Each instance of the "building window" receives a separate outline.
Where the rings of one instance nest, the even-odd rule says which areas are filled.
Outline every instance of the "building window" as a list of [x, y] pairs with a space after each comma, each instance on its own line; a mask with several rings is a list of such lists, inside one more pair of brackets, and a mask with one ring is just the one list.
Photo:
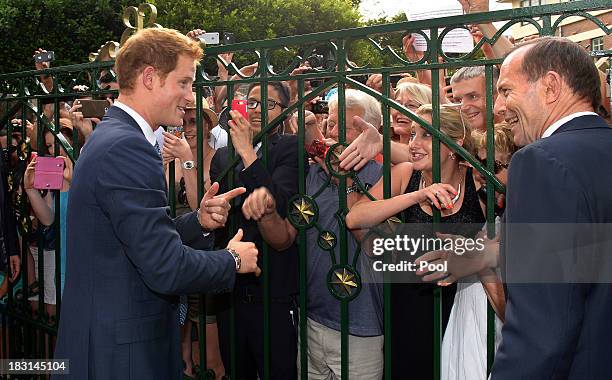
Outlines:
[[523, 8], [527, 7], [534, 6], [542, 5], [542, 0], [521, 0], [520, 3], [520, 7]]
[[[521, 0], [520, 3], [520, 7], [523, 8], [534, 6], [537, 6], [542, 4], [542, 0]], [[529, 24], [526, 22], [521, 22], [521, 26], [524, 26]]]
[[597, 51], [604, 50], [604, 37], [602, 36], [603, 37], [598, 37], [591, 40], [591, 50], [593, 51]]

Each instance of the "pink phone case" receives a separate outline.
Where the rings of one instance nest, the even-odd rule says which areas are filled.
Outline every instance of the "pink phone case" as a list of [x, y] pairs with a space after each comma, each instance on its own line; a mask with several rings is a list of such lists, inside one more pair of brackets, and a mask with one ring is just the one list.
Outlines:
[[51, 190], [58, 190], [62, 188], [63, 179], [64, 161], [62, 157], [37, 157], [35, 168], [34, 188], [44, 190], [44, 189]]
[[232, 101], [232, 110], [240, 112], [245, 119], [248, 120], [247, 105], [247, 100], [239, 100], [235, 99], [233, 100]]

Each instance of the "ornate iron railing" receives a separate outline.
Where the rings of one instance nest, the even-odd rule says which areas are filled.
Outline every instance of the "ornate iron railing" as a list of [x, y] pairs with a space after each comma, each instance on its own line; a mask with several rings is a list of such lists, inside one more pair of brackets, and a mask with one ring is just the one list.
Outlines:
[[[328, 87], [338, 87], [339, 146], [345, 145], [345, 88], [349, 86], [373, 96], [381, 103], [383, 112], [383, 173], [385, 198], [390, 196], [390, 162], [391, 108], [399, 111], [433, 134], [434, 182], [440, 181], [439, 143], [444, 143], [485, 176], [489, 187], [503, 192], [504, 188], [493, 174], [493, 160], [488, 160], [486, 167], [450, 138], [440, 132], [440, 89], [433, 84], [433, 122], [428, 123], [391, 98], [391, 74], [430, 69], [432, 84], [439, 83], [441, 70], [480, 65], [486, 67], [487, 141], [487, 157], [493, 157], [493, 101], [494, 97], [493, 66], [501, 63], [502, 59], [478, 59], [478, 51], [484, 43], [495, 44], [512, 25], [523, 22], [533, 25], [540, 35], [554, 35], [557, 28], [567, 17], [578, 16], [591, 21], [594, 28], [599, 28], [609, 35], [612, 30], [588, 12], [610, 8], [609, 0], [592, 0], [392, 24], [206, 47], [206, 55], [198, 70], [195, 84], [198, 133], [198, 161], [203, 159], [202, 96], [205, 86], [226, 88], [228, 105], [234, 97], [236, 84], [263, 83], [261, 96], [264, 104], [268, 96], [266, 83], [272, 81], [297, 80], [298, 100], [273, 120], [267, 120], [267, 115], [262, 112], [262, 130], [255, 138], [255, 143], [262, 141], [262, 151], [266, 152], [268, 131], [281, 123], [284, 118], [298, 112], [298, 157], [305, 157], [304, 140], [305, 104]], [[7, 129], [9, 146], [14, 131], [26, 136], [26, 119], [36, 121], [40, 149], [44, 130], [50, 130], [55, 137], [55, 151], [62, 147], [73, 161], [79, 158], [78, 132], [70, 143], [59, 134], [61, 102], [84, 96], [98, 96], [114, 92], [100, 87], [96, 81], [101, 71], [112, 67], [112, 61], [106, 61], [0, 75], [0, 124]], [[38, 316], [33, 316], [25, 279], [30, 265], [24, 256], [21, 279], [23, 293], [15, 298], [15, 284], [9, 284], [8, 297], [2, 308], [3, 337], [1, 348], [6, 358], [49, 358], [57, 325], [45, 315], [43, 297], [38, 298]], [[10, 166], [9, 182], [18, 220], [23, 252], [27, 252], [27, 241], [32, 232], [27, 195], [20, 189], [25, 166], [34, 148], [24, 136], [9, 148], [5, 164]], [[470, 53], [458, 56], [444, 54], [440, 44], [451, 30], [469, 25], [494, 21], [505, 23], [491, 39], [483, 38]], [[306, 245], [318, 243], [306, 241], [306, 229], [313, 226], [297, 217], [290, 220], [299, 231], [300, 310], [301, 378], [307, 380], [306, 329], [307, 312]], [[380, 46], [381, 36], [400, 36], [413, 32], [424, 36], [428, 46], [421, 60], [411, 61], [405, 58], [398, 47]], [[384, 363], [386, 379], [408, 376], [391, 372], [391, 341], [400, 338], [393, 335], [390, 316], [391, 305], [389, 281], [384, 282]], [[264, 318], [265, 338], [263, 343], [265, 358], [264, 379], [269, 377], [271, 351], [270, 340], [269, 297], [268, 249], [263, 248]], [[343, 380], [351, 377], [348, 362], [348, 305], [352, 298], [333, 291], [341, 305], [341, 351]], [[434, 378], [440, 378], [442, 329], [440, 289], [435, 291], [436, 329], [431, 333], [434, 344]], [[259, 64], [252, 76], [242, 76], [234, 63], [227, 63], [218, 55], [230, 52], [252, 58]], [[322, 68], [310, 73], [291, 76], [291, 71], [316, 50], [325, 52], [326, 59]], [[306, 197], [306, 168], [303, 160], [299, 160], [299, 193], [292, 200], [299, 204], [305, 200], [316, 212], [316, 197]], [[341, 222], [338, 243], [327, 247], [340, 252], [338, 268], [348, 268], [347, 229]], [[339, 182], [338, 214], [345, 215], [347, 211], [346, 178], [355, 174], [335, 172]], [[365, 46], [378, 55], [384, 65], [374, 65], [354, 59], [355, 46]], [[223, 64], [231, 74], [239, 74], [239, 79], [222, 81], [206, 73], [206, 68], [215, 65], [217, 60]], [[383, 79], [382, 92], [377, 92], [360, 82], [358, 77], [380, 72]], [[60, 255], [55, 254], [57, 316], [61, 312], [60, 269]], [[494, 206], [494, 192], [489, 191], [486, 216], [489, 223], [489, 234], [493, 234]], [[230, 151], [235, 158], [223, 173], [231, 187], [235, 180], [232, 168], [239, 162], [229, 141]], [[489, 309], [489, 369], [493, 359], [493, 311]], [[206, 363], [205, 328], [199, 330], [200, 363]], [[198, 166], [198, 199], [204, 194], [203, 167]], [[41, 84], [41, 75], [50, 75], [54, 84], [52, 91], [47, 91]], [[236, 373], [236, 351], [232, 348], [231, 363], [225, 363], [228, 373]], [[318, 80], [322, 83], [307, 95], [304, 90], [305, 81]], [[143, 22], [137, 18], [135, 28], [129, 22], [135, 8], [128, 13], [128, 29], [143, 27]], [[60, 227], [56, 229], [55, 252], [61, 252]], [[170, 180], [170, 205], [174, 211], [174, 181]], [[45, 116], [41, 110], [47, 104], [53, 105], [53, 115]], [[39, 274], [44, 272], [44, 259], [41, 252], [38, 262]], [[90, 89], [85, 92], [73, 91], [75, 85], [86, 85]], [[204, 326], [204, 300], [202, 296], [200, 326]], [[434, 224], [440, 223], [440, 213], [434, 209]], [[231, 233], [238, 228], [235, 220], [229, 220]], [[55, 209], [60, 210], [60, 196], [55, 196]], [[22, 119], [21, 127], [10, 122], [13, 118]], [[39, 280], [39, 294], [44, 294], [43, 281]], [[609, 52], [593, 52], [599, 56], [611, 56]], [[55, 213], [55, 225], [60, 226], [59, 213]], [[327, 158], [328, 162], [335, 159], [332, 149]], [[174, 178], [174, 166], [170, 164], [170, 177]], [[298, 206], [290, 201], [289, 209]], [[11, 163], [11, 154], [18, 156]], [[107, 44], [107, 50], [117, 46]]]

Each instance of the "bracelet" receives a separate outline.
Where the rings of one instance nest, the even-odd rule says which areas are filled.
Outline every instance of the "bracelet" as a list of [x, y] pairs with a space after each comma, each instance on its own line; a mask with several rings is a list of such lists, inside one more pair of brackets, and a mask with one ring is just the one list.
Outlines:
[[237, 253], [235, 249], [227, 247], [226, 249], [232, 256], [235, 262], [236, 271], [237, 273], [240, 269], [241, 265], [241, 258], [239, 254]]
[[[351, 185], [352, 186], [347, 187], [346, 191], [346, 195], [348, 195], [354, 192], [362, 194], [363, 193], [357, 183], [358, 182], [356, 182]], [[367, 183], [363, 186], [365, 191], [368, 191], [371, 187], [372, 185]]]

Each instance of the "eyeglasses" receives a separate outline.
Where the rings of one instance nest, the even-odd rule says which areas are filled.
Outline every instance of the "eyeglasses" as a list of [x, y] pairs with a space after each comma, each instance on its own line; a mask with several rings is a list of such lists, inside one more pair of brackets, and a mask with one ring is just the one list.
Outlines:
[[[279, 102], [275, 101], [271, 99], [267, 99], [266, 106], [267, 104], [267, 110], [271, 110], [275, 108], [278, 104], [281, 108], [286, 108], [286, 106], [285, 106]], [[262, 102], [254, 99], [248, 99], [247, 102], [247, 108], [252, 109], [254, 109], [258, 107], [261, 103]]]
[[[507, 169], [509, 165], [509, 163], [503, 163], [495, 159], [494, 164], [494, 174], [499, 174], [503, 169]], [[487, 167], [487, 159], [485, 158], [478, 158], [478, 161], [485, 167]]]
[[110, 83], [116, 82], [116, 75], [114, 71], [112, 70], [108, 70], [104, 75], [99, 78], [96, 82], [99, 88], [100, 88]]

